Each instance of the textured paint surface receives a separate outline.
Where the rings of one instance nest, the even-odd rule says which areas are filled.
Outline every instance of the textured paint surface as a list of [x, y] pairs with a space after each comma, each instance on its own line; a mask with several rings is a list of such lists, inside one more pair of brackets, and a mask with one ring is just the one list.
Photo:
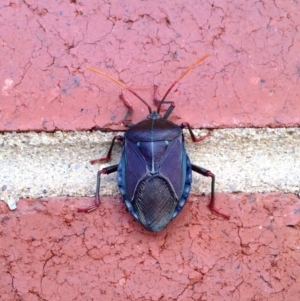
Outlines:
[[[88, 130], [99, 127], [124, 129], [121, 122], [127, 110], [119, 99], [121, 88], [107, 79], [87, 70], [87, 65], [105, 71], [132, 88], [152, 105], [152, 86], [157, 83], [159, 98], [163, 95], [172, 82], [191, 64], [208, 52], [212, 55], [182, 80], [167, 97], [177, 105], [170, 119], [176, 123], [189, 122], [194, 127], [216, 128], [223, 127], [297, 127], [300, 123], [299, 81], [300, 75], [300, 4], [296, 1], [195, 1], [91, 1], [65, 0], [61, 1], [1, 0], [0, 5], [0, 131], [23, 131]], [[13, 213], [0, 201], [0, 300], [57, 300], [62, 301], [79, 300], [184, 300], [300, 301], [300, 209], [299, 200], [295, 195], [279, 192], [274, 194], [217, 194], [217, 208], [232, 216], [229, 222], [211, 214], [207, 208], [208, 197], [192, 195], [182, 213], [163, 231], [155, 234], [147, 232], [127, 212], [120, 198], [103, 197], [101, 207], [91, 214], [78, 214], [75, 209], [92, 203], [94, 198], [21, 200]], [[126, 98], [134, 107], [133, 122], [139, 121], [147, 116], [146, 107], [128, 92], [123, 91]], [[77, 171], [76, 157], [72, 151], [69, 156], [70, 163], [61, 166], [67, 171]], [[47, 158], [40, 158], [45, 163], [43, 173], [35, 173], [36, 180], [50, 174]], [[55, 178], [44, 181], [46, 192], [51, 191]], [[263, 181], [257, 171], [251, 179], [254, 183]], [[230, 177], [234, 186], [239, 179], [239, 172]], [[0, 189], [6, 194], [10, 187], [1, 182]], [[18, 188], [28, 189], [26, 176]], [[282, 173], [272, 173], [282, 185]], [[40, 150], [34, 144], [31, 158]], [[66, 150], [61, 148], [53, 158], [60, 156]], [[27, 148], [21, 143], [10, 148]], [[61, 191], [68, 195], [62, 180]], [[290, 161], [296, 159], [291, 148]], [[83, 154], [84, 162], [92, 158]], [[92, 179], [91, 193], [95, 193]], [[229, 159], [226, 166], [229, 170], [231, 166]], [[9, 156], [9, 149], [3, 157]], [[13, 141], [6, 137], [8, 144]]]
[[[300, 17], [299, 1], [220, 1], [216, 4], [208, 1], [191, 1], [183, 2], [179, 0], [169, 2], [153, 1], [52, 1], [15, 1], [5, 0], [0, 3], [1, 22], [0, 47], [1, 64], [0, 75], [1, 94], [0, 101], [0, 130], [5, 131], [90, 129], [95, 127], [122, 128], [121, 121], [127, 111], [118, 97], [122, 88], [109, 80], [86, 70], [89, 65], [106, 72], [127, 84], [152, 104], [152, 84], [158, 84], [160, 98], [170, 85], [187, 67], [208, 52], [213, 55], [185, 77], [169, 96], [177, 105], [171, 120], [178, 122], [189, 121], [195, 127], [207, 127], [298, 126], [300, 113], [299, 97], [300, 57], [299, 21]], [[147, 111], [145, 106], [129, 93], [124, 95], [132, 104], [135, 111], [132, 120], [136, 122], [146, 117]]]
[[211, 214], [206, 206], [208, 202], [208, 197], [191, 196], [185, 209], [166, 229], [159, 233], [147, 232], [125, 209], [125, 205], [117, 198], [103, 198], [101, 208], [89, 214], [76, 213], [76, 207], [92, 203], [93, 199], [57, 199], [37, 201], [22, 200], [17, 211], [9, 212], [5, 204], [0, 203], [0, 273], [1, 281], [0, 292], [1, 300], [179, 300], [244, 300], [298, 301], [300, 294], [300, 203], [294, 195], [277, 193], [263, 196], [255, 194], [217, 194], [217, 205], [222, 211], [230, 214], [232, 218], [228, 221]]

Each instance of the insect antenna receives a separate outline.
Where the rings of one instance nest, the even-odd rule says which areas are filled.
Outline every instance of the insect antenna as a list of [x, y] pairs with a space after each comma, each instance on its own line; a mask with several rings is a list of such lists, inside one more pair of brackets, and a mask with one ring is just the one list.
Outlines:
[[111, 80], [124, 88], [128, 91], [135, 95], [138, 98], [146, 105], [148, 109], [150, 114], [152, 113], [152, 109], [151, 108], [147, 102], [135, 92], [124, 84], [113, 77], [103, 72], [98, 70], [91, 67], [88, 67], [86, 68], [92, 71], [101, 75], [105, 76]]
[[192, 65], [183, 72], [180, 76], [170, 87], [167, 91], [164, 96], [160, 102], [158, 106], [157, 111], [159, 114], [161, 106], [164, 101], [169, 93], [176, 84], [188, 73], [195, 67], [198, 65], [209, 56], [210, 56], [210, 53], [207, 54], [199, 59]]

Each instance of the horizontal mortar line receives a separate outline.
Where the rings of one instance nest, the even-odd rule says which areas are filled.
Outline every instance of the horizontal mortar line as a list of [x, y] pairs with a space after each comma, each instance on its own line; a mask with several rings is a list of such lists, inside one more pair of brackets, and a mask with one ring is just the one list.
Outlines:
[[[119, 163], [121, 153], [121, 142], [116, 142], [113, 151], [111, 163], [91, 165], [89, 160], [106, 156], [109, 146], [114, 135], [123, 135], [124, 132], [117, 133], [89, 132], [62, 132], [58, 131], [53, 133], [37, 133], [33, 132], [21, 133], [4, 133], [0, 135], [0, 199], [8, 203], [11, 209], [15, 208], [16, 201], [20, 198], [32, 198], [66, 196], [91, 196], [95, 195], [96, 177], [97, 171], [103, 167]], [[300, 128], [279, 128], [275, 129], [265, 128], [242, 128], [238, 129], [220, 129], [211, 131], [211, 136], [199, 143], [193, 143], [188, 132], [184, 131], [187, 151], [192, 163], [210, 170], [216, 175], [216, 192], [270, 192], [279, 191], [299, 194], [300, 178], [300, 152], [299, 148], [300, 134]], [[101, 179], [101, 195], [118, 195], [116, 174], [104, 175]], [[193, 173], [192, 193], [210, 193], [210, 179], [197, 175]], [[207, 131], [194, 130], [197, 135], [203, 134]]]

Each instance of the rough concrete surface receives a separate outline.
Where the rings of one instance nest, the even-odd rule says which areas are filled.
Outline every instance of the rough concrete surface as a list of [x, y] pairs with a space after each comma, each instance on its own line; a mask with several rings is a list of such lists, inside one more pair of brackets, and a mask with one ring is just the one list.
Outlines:
[[[213, 54], [182, 80], [169, 96], [177, 105], [171, 120], [190, 121], [194, 127], [239, 127], [266, 126], [279, 127], [299, 125], [300, 108], [299, 104], [300, 50], [299, 30], [300, 8], [298, 1], [217, 1], [150, 1], [86, 1], [68, 0], [62, 1], [2, 0], [0, 4], [1, 23], [0, 74], [1, 93], [0, 102], [0, 131], [22, 131], [87, 130], [97, 126], [122, 129], [121, 122], [126, 110], [118, 98], [121, 88], [114, 83], [87, 70], [86, 66], [92, 66], [108, 73], [130, 86], [150, 102], [153, 84], [159, 85], [159, 96], [163, 95], [172, 82], [191, 64], [208, 52]], [[133, 122], [138, 121], [147, 114], [146, 107], [130, 94], [124, 94], [134, 107]]]
[[[106, 166], [117, 164], [120, 160], [121, 154], [121, 143], [117, 142], [112, 154], [112, 160], [108, 163], [91, 165], [89, 161], [96, 158], [105, 157], [114, 135], [122, 133], [78, 132], [32, 133], [6, 133], [0, 136], [0, 164], [1, 168], [0, 179], [0, 200], [6, 201], [13, 210], [16, 202], [21, 197], [27, 197], [34, 198], [52, 196], [90, 196], [95, 194], [96, 176], [98, 170]], [[216, 192], [270, 192], [279, 191], [293, 193], [300, 193], [300, 152], [299, 148], [300, 132], [299, 128], [279, 129], [223, 129], [211, 131], [211, 136], [199, 143], [193, 143], [188, 132], [185, 132], [187, 151], [193, 163], [210, 170], [216, 175]], [[109, 175], [103, 175], [101, 183], [101, 194], [110, 195], [118, 194], [116, 173]], [[210, 179], [193, 173], [193, 186], [191, 190], [195, 193], [210, 192]], [[195, 130], [196, 135], [200, 135], [201, 131]]]
[[[19, 197], [28, 198], [19, 200], [17, 209], [11, 212], [5, 202], [0, 202], [0, 301], [125, 300], [300, 301], [300, 248], [299, 156], [300, 94], [300, 1], [285, 1], [226, 1], [176, 0], [172, 1], [104, 0], [79, 1], [75, 0], [48, 1], [20, 0], [0, 0], [0, 132], [0, 193], [12, 209]], [[93, 202], [95, 198], [80, 198], [95, 194], [95, 176], [98, 169], [106, 165], [90, 165], [89, 160], [105, 155], [113, 133], [104, 134], [93, 130], [100, 128], [124, 130], [122, 122], [127, 109], [119, 98], [121, 91], [133, 107], [132, 123], [136, 123], [148, 116], [147, 108], [134, 96], [106, 78], [87, 70], [88, 65], [101, 70], [123, 82], [144, 98], [153, 108], [153, 85], [158, 84], [158, 98], [162, 97], [170, 85], [192, 64], [206, 53], [212, 54], [178, 83], [166, 98], [175, 102], [176, 107], [169, 119], [176, 123], [189, 122], [195, 129], [214, 129], [211, 137], [198, 144], [192, 143], [186, 134], [188, 150], [194, 163], [212, 170], [216, 175], [216, 206], [232, 217], [229, 221], [216, 217], [207, 208], [210, 180], [194, 177], [193, 191], [182, 213], [161, 233], [149, 233], [129, 214], [117, 193], [115, 175], [104, 177], [102, 192], [102, 203], [99, 209], [88, 214], [79, 214], [76, 209]], [[119, 162], [120, 146], [115, 146], [112, 163]]]
[[218, 206], [222, 211], [230, 214], [231, 218], [229, 222], [212, 214], [205, 205], [209, 202], [207, 197], [191, 196], [187, 205], [176, 219], [162, 232], [152, 233], [147, 231], [127, 212], [120, 198], [103, 198], [101, 206], [98, 210], [88, 214], [76, 212], [76, 207], [91, 203], [92, 199], [80, 200], [63, 198], [50, 200], [21, 200], [17, 211], [9, 211], [4, 203], [0, 204], [0, 271], [1, 279], [0, 292], [1, 300], [99, 300], [103, 301], [120, 300], [195, 300], [221, 301], [238, 300], [299, 301], [300, 291], [300, 202], [294, 195], [277, 193], [268, 195], [252, 194], [217, 194]]

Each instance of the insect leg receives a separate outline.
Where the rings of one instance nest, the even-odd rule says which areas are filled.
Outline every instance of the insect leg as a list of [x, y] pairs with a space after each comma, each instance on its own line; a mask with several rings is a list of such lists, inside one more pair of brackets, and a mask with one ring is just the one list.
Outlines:
[[118, 136], [114, 136], [112, 141], [108, 152], [106, 157], [92, 160], [90, 162], [91, 164], [100, 163], [108, 162], [111, 158], [111, 156], [112, 150], [116, 139], [118, 141], [123, 141], [123, 136], [117, 135]]
[[[163, 117], [163, 119], [168, 119], [168, 118], [174, 109], [175, 107], [175, 103], [172, 101], [163, 101], [162, 105], [163, 104], [170, 104], [170, 106], [165, 113]], [[156, 94], [157, 94], [157, 90], [158, 86], [156, 85], [154, 85], [154, 87], [153, 100], [156, 105], [159, 105], [161, 102], [161, 100], [158, 100]]]
[[118, 167], [118, 163], [117, 165], [110, 166], [102, 169], [103, 170], [98, 171], [97, 176], [97, 177], [96, 196], [94, 204], [86, 208], [78, 208], [78, 212], [89, 212], [95, 210], [100, 204], [100, 194], [99, 196], [100, 190], [100, 183], [101, 175], [104, 174], [109, 174], [117, 171]]
[[193, 142], [199, 142], [212, 135], [210, 133], [209, 131], [205, 136], [197, 138], [196, 137], [192, 130], [190, 125], [188, 124], [190, 123], [185, 122], [180, 125], [181, 128], [188, 128], [189, 131]]
[[121, 93], [119, 96], [119, 97], [123, 102], [126, 108], [127, 108], [127, 112], [125, 116], [122, 121], [123, 125], [127, 127], [131, 127], [134, 125], [130, 123], [131, 120], [129, 119], [133, 111], [133, 108], [131, 104], [125, 99], [123, 94]]
[[212, 181], [211, 186], [211, 198], [210, 202], [208, 206], [211, 211], [216, 214], [226, 219], [229, 219], [229, 216], [225, 214], [222, 213], [215, 208], [215, 175], [210, 171], [198, 166], [191, 164], [192, 168], [193, 171], [198, 173], [202, 175], [207, 177], [211, 177]]
[[153, 103], [154, 101], [155, 105], [157, 105], [161, 102], [157, 99], [157, 92], [158, 86], [156, 85], [154, 85], [153, 90]]
[[163, 103], [170, 103], [170, 105], [166, 112], [165, 113], [163, 117], [163, 119], [168, 119], [168, 118], [171, 114], [175, 107], [175, 106], [174, 102], [170, 101], [166, 102]]

